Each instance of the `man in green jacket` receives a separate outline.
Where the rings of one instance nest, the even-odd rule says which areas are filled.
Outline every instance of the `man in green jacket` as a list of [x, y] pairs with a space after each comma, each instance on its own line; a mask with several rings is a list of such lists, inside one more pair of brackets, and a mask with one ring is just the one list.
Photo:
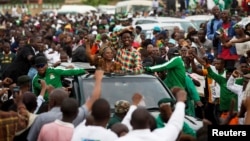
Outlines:
[[[55, 88], [59, 88], [62, 87], [61, 77], [63, 76], [67, 76], [80, 75], [84, 74], [87, 72], [85, 70], [81, 68], [79, 69], [60, 69], [49, 67], [48, 66], [46, 57], [42, 56], [39, 56], [35, 58], [35, 66], [38, 72], [34, 77], [32, 82], [33, 88], [33, 92], [38, 96], [40, 92], [41, 88], [41, 84], [39, 82], [40, 79], [45, 80], [46, 84], [51, 86]], [[48, 91], [47, 90], [43, 98], [47, 101], [48, 99]]]
[[171, 89], [175, 87], [179, 87], [184, 89], [187, 91], [188, 95], [187, 103], [187, 107], [185, 111], [187, 115], [195, 117], [195, 108], [193, 102], [193, 101], [200, 107], [203, 105], [200, 100], [200, 98], [196, 88], [194, 84], [191, 79], [186, 73], [185, 65], [183, 60], [179, 53], [178, 48], [174, 49], [169, 61], [163, 64], [145, 68], [147, 72], [156, 72], [167, 71], [166, 77], [164, 81], [164, 82], [169, 89]]

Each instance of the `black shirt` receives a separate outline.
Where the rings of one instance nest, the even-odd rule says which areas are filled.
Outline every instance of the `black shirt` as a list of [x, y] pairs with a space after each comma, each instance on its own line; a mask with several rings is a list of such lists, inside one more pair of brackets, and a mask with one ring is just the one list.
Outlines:
[[26, 46], [22, 48], [19, 48], [18, 53], [17, 51], [16, 58], [14, 60], [3, 73], [3, 78], [10, 77], [13, 81], [15, 83], [17, 82], [17, 78], [22, 75], [27, 75], [29, 70], [31, 66], [29, 59], [28, 61], [28, 56], [31, 55], [35, 56], [35, 52], [33, 48], [30, 46]]

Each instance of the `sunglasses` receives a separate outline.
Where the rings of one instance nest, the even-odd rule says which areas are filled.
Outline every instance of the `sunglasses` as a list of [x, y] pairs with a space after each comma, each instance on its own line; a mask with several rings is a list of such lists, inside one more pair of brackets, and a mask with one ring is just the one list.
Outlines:
[[47, 64], [39, 64], [35, 65], [36, 67], [37, 68], [42, 68]]

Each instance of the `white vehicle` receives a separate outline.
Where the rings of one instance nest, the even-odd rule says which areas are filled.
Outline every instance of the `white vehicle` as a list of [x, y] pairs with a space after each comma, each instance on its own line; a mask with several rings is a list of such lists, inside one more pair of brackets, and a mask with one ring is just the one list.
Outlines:
[[202, 23], [204, 23], [211, 20], [211, 18], [212, 20], [214, 16], [212, 15], [192, 15], [194, 16], [189, 16], [184, 19], [190, 20], [193, 24], [195, 24], [198, 29], [200, 25]]
[[86, 13], [97, 12], [97, 8], [94, 7], [89, 5], [62, 5], [62, 7], [56, 12], [59, 13], [79, 13], [84, 14]]
[[175, 24], [170, 24], [166, 23], [168, 24], [139, 24], [135, 26], [138, 26], [142, 27], [142, 32], [144, 32], [146, 37], [146, 39], [152, 39], [153, 37], [153, 29], [155, 26], [159, 26], [161, 29], [162, 30], [168, 30], [169, 35], [171, 35], [173, 32], [173, 28], [176, 26], [180, 28], [182, 31], [183, 29], [181, 25], [182, 24], [176, 23], [178, 24], [173, 23]]
[[249, 22], [250, 24], [250, 16], [248, 17], [241, 18], [243, 19], [239, 22], [237, 23], [244, 26], [245, 29], [245, 27]]
[[118, 2], [115, 7], [115, 12], [118, 13], [126, 12], [131, 13], [140, 12], [147, 11], [151, 11], [152, 9], [152, 1], [150, 0], [126, 0], [124, 1]]
[[111, 15], [115, 14], [115, 6], [111, 5], [99, 5], [97, 8], [99, 13], [110, 14]]
[[196, 30], [197, 28], [190, 20], [177, 18], [169, 17], [143, 17], [141, 18], [134, 18], [132, 24], [134, 26], [138, 25], [139, 24], [161, 24], [170, 26], [174, 27], [174, 26], [179, 24], [181, 27], [181, 29], [185, 30], [186, 33], [187, 31], [189, 26], [191, 26], [195, 28]]

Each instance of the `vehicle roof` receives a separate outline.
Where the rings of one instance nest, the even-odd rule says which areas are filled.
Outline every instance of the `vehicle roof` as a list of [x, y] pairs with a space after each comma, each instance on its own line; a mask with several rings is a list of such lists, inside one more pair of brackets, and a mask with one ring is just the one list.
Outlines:
[[185, 17], [185, 19], [192, 20], [209, 20], [213, 18], [215, 16], [211, 15], [191, 15], [193, 16], [189, 16]]
[[[113, 74], [115, 75], [110, 74], [109, 76], [109, 74], [105, 74], [104, 77], [105, 78], [120, 78], [118, 77], [122, 78], [120, 77], [127, 78], [157, 78], [155, 76], [148, 74], [137, 74], [135, 75], [131, 74], [133, 75], [127, 74], [129, 75], [117, 75]], [[94, 78], [94, 74], [87, 74], [80, 76], [84, 79], [90, 79]]]
[[141, 26], [142, 28], [142, 30], [154, 30], [152, 29], [156, 26], [158, 26], [165, 30], [168, 29], [169, 30], [168, 26], [169, 27], [172, 27], [177, 26], [182, 29], [182, 28], [181, 24], [177, 23], [170, 23], [172, 24], [164, 23], [155, 23], [151, 24], [138, 24], [135, 26]]
[[169, 22], [176, 21], [181, 22], [186, 21], [190, 21], [186, 19], [177, 18], [173, 17], [140, 17], [138, 18], [134, 18], [133, 21], [142, 20], [153, 20], [161, 22], [166, 21], [171, 21]]
[[237, 23], [242, 25], [245, 26], [249, 23], [250, 23], [250, 16], [248, 17], [241, 18], [243, 19], [239, 22]]
[[94, 7], [89, 5], [64, 5], [57, 11], [60, 12], [73, 12], [84, 13], [93, 11], [97, 11], [98, 10]]
[[127, 0], [125, 1], [121, 1], [116, 4], [116, 7], [122, 6], [135, 5], [146, 5], [151, 6], [152, 5], [152, 1], [150, 0]]

